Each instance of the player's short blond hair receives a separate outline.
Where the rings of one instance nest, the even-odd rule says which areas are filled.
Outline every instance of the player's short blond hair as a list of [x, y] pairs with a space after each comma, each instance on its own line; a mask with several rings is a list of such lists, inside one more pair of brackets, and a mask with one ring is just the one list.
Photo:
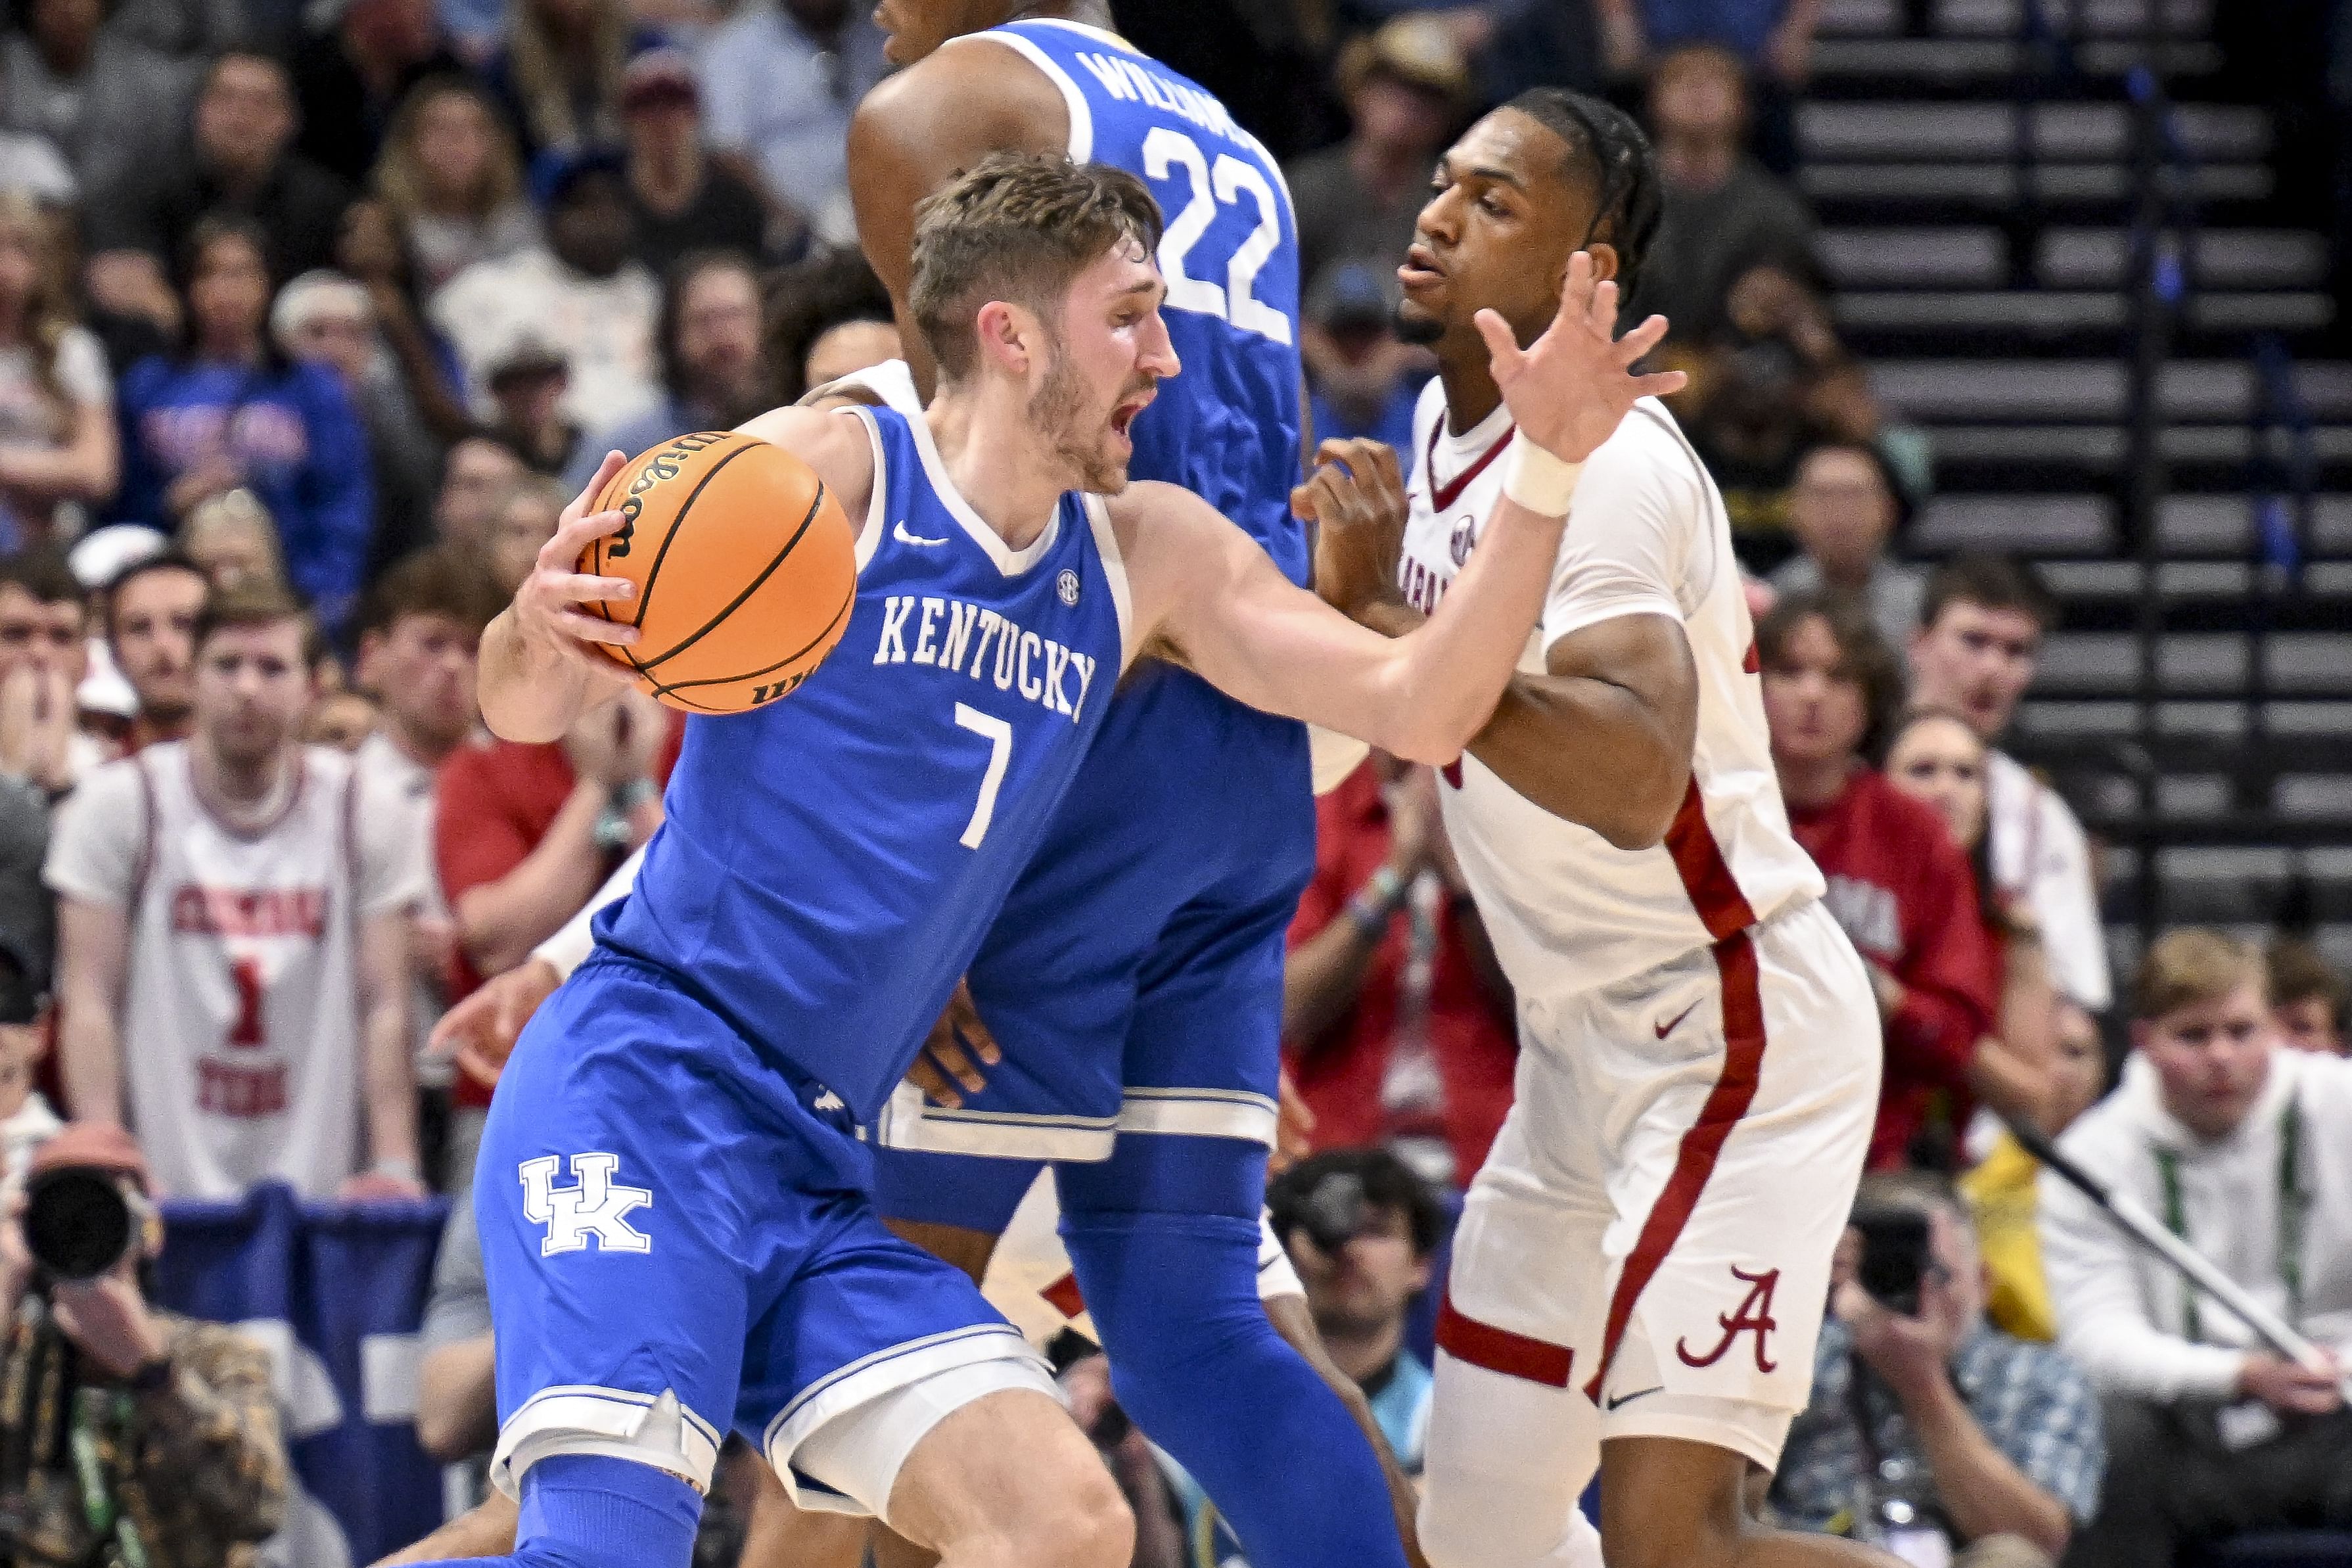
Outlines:
[[2218, 1001], [2251, 983], [2267, 995], [2267, 969], [2263, 954], [2252, 945], [2208, 928], [2188, 928], [2165, 933], [2149, 947], [2139, 964], [2133, 986], [2133, 1016], [2137, 1021], [2151, 1022], [2184, 1006]]
[[1061, 154], [1001, 153], [992, 155], [918, 205], [909, 305], [915, 321], [946, 381], [967, 375], [978, 359], [975, 326], [978, 312], [992, 300], [1021, 303], [1053, 323], [1071, 281], [1117, 245], [1133, 240], [1149, 255], [1157, 250], [1162, 216], [1148, 187], [1131, 173], [1101, 164], [1078, 164]]

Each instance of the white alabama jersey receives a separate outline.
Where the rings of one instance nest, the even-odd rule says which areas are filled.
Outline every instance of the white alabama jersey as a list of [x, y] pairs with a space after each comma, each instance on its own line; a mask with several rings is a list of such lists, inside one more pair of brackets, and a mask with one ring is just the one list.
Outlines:
[[350, 758], [325, 748], [303, 748], [289, 800], [275, 823], [249, 837], [226, 825], [196, 794], [185, 742], [150, 747], [134, 759], [144, 797], [146, 852], [134, 886], [121, 1047], [131, 1117], [160, 1185], [175, 1197], [235, 1198], [257, 1181], [283, 1180], [309, 1197], [328, 1196], [358, 1168], [362, 1045], [358, 1006], [357, 932], [360, 898], [357, 783]]
[[[1446, 826], [1504, 966], [1523, 1000], [1568, 996], [1642, 974], [1824, 890], [1819, 872], [1792, 837], [1772, 765], [1748, 616], [1723, 504], [1712, 479], [1663, 405], [1644, 398], [1584, 466], [1542, 618], [1518, 668], [1542, 674], [1545, 650], [1562, 635], [1626, 614], [1660, 613], [1682, 622], [1698, 670], [1699, 710], [1691, 787], [1664, 844], [1630, 852], [1530, 803], [1470, 755], [1447, 771], [1440, 794]], [[1461, 436], [1446, 433], [1443, 383], [1433, 378], [1418, 404], [1401, 586], [1416, 607], [1432, 611], [1474, 548], [1483, 523], [1501, 500], [1504, 449], [1514, 429], [1506, 406]]]

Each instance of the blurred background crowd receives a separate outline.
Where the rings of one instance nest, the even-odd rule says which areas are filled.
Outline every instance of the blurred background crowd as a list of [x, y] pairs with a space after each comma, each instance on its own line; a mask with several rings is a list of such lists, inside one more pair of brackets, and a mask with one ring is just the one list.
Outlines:
[[[2324, 1345], [2352, 1344], [2352, 505], [2339, 509], [2352, 376], [2330, 362], [2352, 257], [2352, 23], [2325, 0], [1116, 0], [1125, 35], [1213, 89], [1286, 162], [1300, 228], [1314, 426], [1407, 447], [1429, 357], [1394, 335], [1395, 276], [1437, 153], [1485, 107], [1538, 81], [1601, 92], [1638, 112], [1655, 143], [1666, 205], [1636, 308], [1671, 316], [1680, 416], [1731, 506], [1783, 795], [1879, 989], [1886, 1082], [1864, 1197], [1808, 1412], [1759, 1510], [1888, 1543], [1919, 1564], [2352, 1563], [2352, 1424], [2334, 1379], [2273, 1354], [2052, 1188], [2010, 1126], [2052, 1134]], [[551, 935], [658, 823], [677, 717], [628, 700], [542, 747], [488, 738], [473, 706], [475, 645], [603, 454], [740, 419], [898, 352], [887, 299], [855, 249], [842, 143], [853, 106], [887, 69], [875, 26], [851, 0], [16, 0], [0, 34], [0, 1124], [16, 1185], [48, 1165], [111, 1172], [147, 1227], [117, 1270], [7, 1341], [0, 1394], [0, 1552], [27, 1563], [94, 1562], [89, 1490], [148, 1515], [153, 1563], [243, 1563], [288, 1515], [286, 1375], [155, 1299], [156, 1199], [231, 1202], [268, 1183], [316, 1202], [456, 1200], [408, 1413], [436, 1459], [488, 1445], [488, 1330], [464, 1198], [488, 1087], [423, 1048], [439, 1013]], [[1319, 864], [1293, 930], [1285, 1048], [1315, 1152], [1281, 1177], [1275, 1203], [1325, 1338], [1412, 1462], [1446, 1234], [1513, 1096], [1514, 1005], [1446, 842], [1432, 776], [1376, 757], [1319, 805]], [[1093, 1428], [1150, 1512], [1139, 1562], [1236, 1562], [1212, 1507], [1107, 1415]], [[233, 995], [194, 999], [138, 935], [152, 921], [251, 944]], [[102, 1482], [75, 1482], [44, 1376], [136, 1392], [107, 1419]], [[283, 952], [331, 898], [360, 911], [349, 938]], [[0, 1286], [14, 1301], [36, 1279], [9, 1219]], [[268, 1138], [221, 1140], [189, 1121], [274, 1117]]]

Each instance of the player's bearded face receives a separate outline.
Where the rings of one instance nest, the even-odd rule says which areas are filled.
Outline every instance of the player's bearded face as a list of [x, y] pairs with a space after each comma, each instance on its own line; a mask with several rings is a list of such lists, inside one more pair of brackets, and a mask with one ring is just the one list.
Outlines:
[[1043, 433], [1072, 478], [1072, 487], [1090, 493], [1115, 494], [1126, 489], [1130, 448], [1113, 423], [1118, 411], [1153, 393], [1158, 377], [1138, 371], [1108, 395], [1097, 393], [1075, 366], [1067, 344], [1057, 337], [1042, 383], [1032, 398], [1027, 411], [1033, 426]]

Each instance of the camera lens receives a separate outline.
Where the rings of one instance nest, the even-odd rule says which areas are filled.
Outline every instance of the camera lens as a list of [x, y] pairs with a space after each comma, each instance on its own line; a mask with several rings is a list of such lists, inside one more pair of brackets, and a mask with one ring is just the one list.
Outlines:
[[56, 1279], [73, 1281], [89, 1279], [105, 1273], [122, 1258], [132, 1241], [132, 1217], [129, 1205], [112, 1175], [100, 1170], [66, 1168], [46, 1173], [28, 1183], [23, 1226], [27, 1246], [34, 1258]]

